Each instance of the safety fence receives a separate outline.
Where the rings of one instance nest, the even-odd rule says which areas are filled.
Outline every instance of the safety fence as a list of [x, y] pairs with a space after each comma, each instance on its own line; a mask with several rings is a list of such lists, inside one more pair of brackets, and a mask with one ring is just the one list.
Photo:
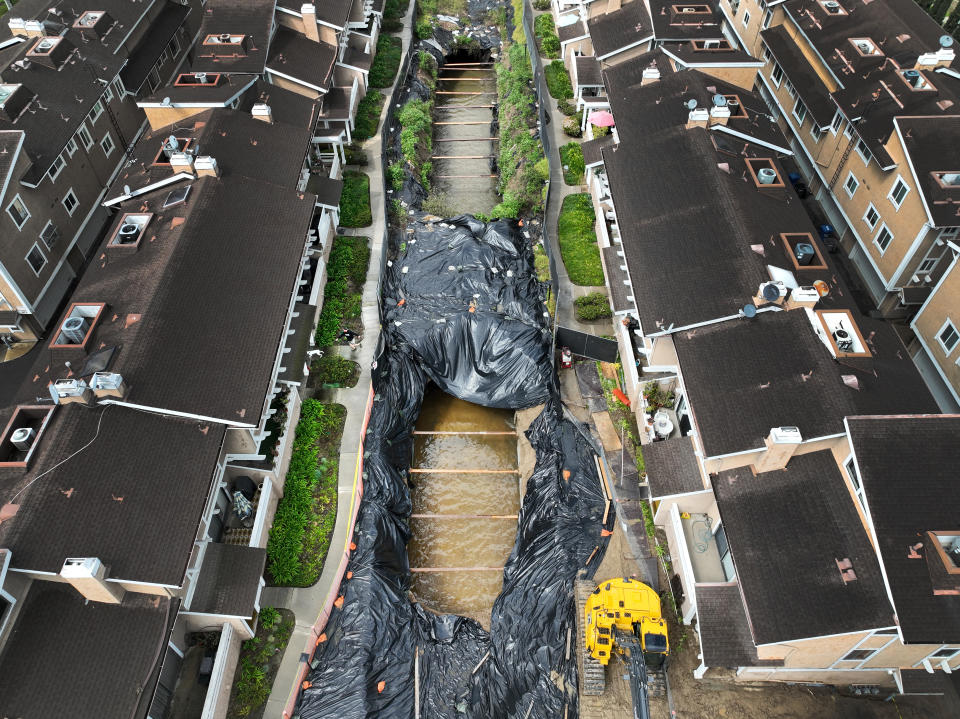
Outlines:
[[[349, 516], [345, 540], [334, 580], [331, 584], [320, 612], [313, 625], [300, 657], [298, 672], [283, 710], [283, 719], [290, 719], [294, 714], [301, 687], [310, 669], [310, 663], [318, 646], [322, 643], [325, 628], [333, 608], [340, 594], [340, 588], [353, 548], [353, 533], [363, 493], [363, 463], [365, 438], [373, 403], [374, 393], [371, 385], [365, 409], [361, 430], [353, 485], [350, 497]], [[336, 555], [331, 552], [328, 556], [326, 562], [332, 561]]]

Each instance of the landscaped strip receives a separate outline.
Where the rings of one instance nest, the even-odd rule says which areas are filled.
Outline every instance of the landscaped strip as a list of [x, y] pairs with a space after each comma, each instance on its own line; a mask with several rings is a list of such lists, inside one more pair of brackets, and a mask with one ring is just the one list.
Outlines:
[[547, 13], [536, 17], [534, 21], [534, 33], [538, 41], [541, 53], [545, 58], [559, 58], [560, 45], [560, 41], [555, 31], [555, 23], [551, 14]]
[[355, 128], [353, 132], [353, 139], [357, 141], [363, 141], [368, 139], [376, 133], [379, 122], [380, 113], [384, 102], [384, 96], [378, 90], [370, 90], [358, 103], [355, 120]]
[[324, 300], [319, 320], [315, 332], [315, 344], [323, 349], [336, 343], [344, 325], [358, 333], [362, 330], [361, 315], [362, 292], [366, 277], [370, 256], [369, 239], [365, 237], [349, 236], [340, 236], [334, 240], [327, 266], [327, 281], [324, 294]]
[[364, 172], [350, 170], [343, 173], [343, 187], [340, 204], [340, 224], [345, 227], [355, 228], [369, 226], [372, 222], [372, 215], [370, 203], [369, 178]]
[[267, 546], [267, 568], [274, 583], [283, 586], [309, 586], [317, 581], [325, 559], [336, 518], [337, 486], [337, 459], [346, 411], [343, 406], [307, 399], [302, 403], [300, 419], [295, 430], [291, 458], [284, 486], [284, 494], [278, 504]]
[[585, 163], [581, 145], [576, 142], [570, 142], [560, 147], [561, 164], [563, 168], [564, 182], [568, 185], [581, 185], [584, 181]]
[[555, 60], [544, 66], [544, 76], [550, 95], [557, 100], [568, 100], [573, 98], [573, 90], [570, 76], [562, 60]]
[[563, 201], [558, 221], [558, 239], [562, 258], [572, 284], [584, 286], [604, 286], [605, 282], [597, 240], [594, 228], [595, 214], [589, 193], [567, 195]]
[[262, 715], [287, 644], [295, 623], [293, 611], [264, 606], [259, 613], [256, 635], [243, 643], [233, 683], [227, 715], [228, 719], [243, 717], [257, 719]]
[[386, 34], [381, 34], [378, 39], [376, 53], [369, 74], [368, 86], [374, 88], [389, 88], [393, 83], [400, 65], [402, 54], [402, 43], [400, 39]]

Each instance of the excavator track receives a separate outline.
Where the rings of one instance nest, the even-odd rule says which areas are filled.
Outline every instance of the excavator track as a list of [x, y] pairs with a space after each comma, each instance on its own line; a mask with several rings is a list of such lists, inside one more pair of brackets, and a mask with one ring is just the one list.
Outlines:
[[575, 587], [577, 603], [578, 647], [580, 696], [602, 696], [605, 690], [605, 668], [600, 662], [589, 655], [586, 645], [585, 609], [587, 599], [596, 587], [590, 582], [582, 579], [578, 579]]

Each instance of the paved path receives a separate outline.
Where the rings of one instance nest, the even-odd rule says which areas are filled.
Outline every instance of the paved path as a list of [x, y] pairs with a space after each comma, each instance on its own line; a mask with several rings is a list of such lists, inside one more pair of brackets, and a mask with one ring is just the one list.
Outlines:
[[[345, 405], [347, 413], [340, 453], [338, 483], [338, 513], [327, 561], [318, 582], [314, 586], [300, 589], [269, 587], [262, 592], [261, 605], [288, 608], [294, 612], [296, 623], [273, 687], [264, 715], [270, 719], [279, 719], [296, 680], [301, 652], [335, 582], [339, 561], [348, 538], [349, 512], [362, 425], [370, 388], [370, 367], [377, 345], [379, 333], [379, 298], [378, 294], [382, 253], [386, 251], [386, 200], [383, 193], [381, 151], [381, 136], [379, 130], [389, 109], [389, 103], [384, 103], [377, 133], [363, 144], [363, 148], [368, 157], [368, 165], [359, 169], [366, 172], [371, 178], [370, 189], [373, 223], [370, 227], [345, 230], [344, 234], [367, 236], [371, 239], [370, 264], [362, 295], [363, 340], [360, 348], [354, 352], [347, 347], [336, 347], [338, 353], [359, 363], [361, 374], [355, 387], [334, 390], [329, 401]], [[413, 6], [412, 0], [403, 21], [403, 29], [400, 34], [404, 54], [410, 48]], [[389, 99], [394, 91], [391, 87], [380, 91]], [[397, 77], [395, 84], [404, 78]]]

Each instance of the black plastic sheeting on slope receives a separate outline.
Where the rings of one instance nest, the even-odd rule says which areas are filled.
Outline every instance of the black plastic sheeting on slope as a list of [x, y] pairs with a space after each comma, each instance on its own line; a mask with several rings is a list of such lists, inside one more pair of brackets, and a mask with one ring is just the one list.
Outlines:
[[[442, 223], [414, 222], [404, 252], [390, 265], [384, 286], [384, 324], [373, 373], [375, 397], [365, 444], [363, 499], [359, 509], [348, 573], [341, 587], [342, 605], [332, 613], [297, 708], [301, 719], [408, 718], [415, 716], [415, 653], [419, 653], [419, 715], [424, 718], [541, 719], [577, 716], [576, 652], [565, 658], [569, 631], [572, 650], [577, 642], [573, 582], [583, 568], [590, 577], [602, 559], [606, 543], [601, 525], [604, 503], [594, 466], [595, 449], [582, 428], [563, 415], [552, 368], [543, 288], [534, 275], [532, 250], [514, 222], [482, 223], [466, 215]], [[503, 591], [495, 602], [489, 635], [475, 620], [451, 615], [436, 616], [409, 600], [410, 575], [406, 549], [411, 503], [406, 479], [412, 447], [412, 434], [428, 380], [457, 397], [484, 405], [517, 409], [546, 404], [526, 434], [536, 452], [536, 464], [521, 507], [516, 542], [505, 567]]]

